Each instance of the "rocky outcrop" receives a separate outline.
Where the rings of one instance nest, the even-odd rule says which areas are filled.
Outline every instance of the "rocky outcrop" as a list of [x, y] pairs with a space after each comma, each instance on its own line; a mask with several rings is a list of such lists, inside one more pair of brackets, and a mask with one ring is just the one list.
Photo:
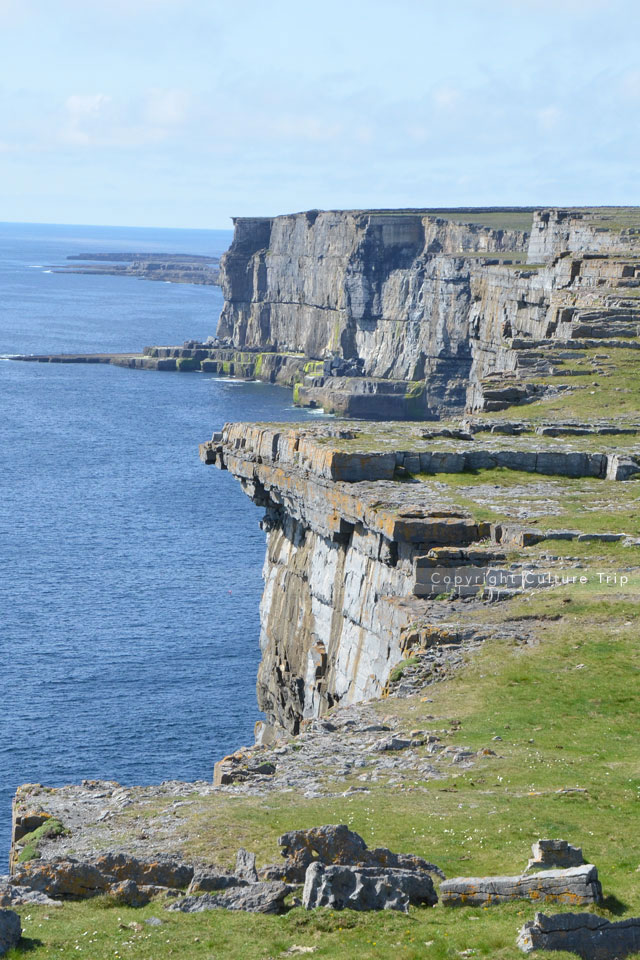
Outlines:
[[[12, 871], [12, 884], [43, 893], [54, 899], [73, 900], [85, 899], [108, 893], [116, 897], [137, 893], [137, 887], [148, 893], [158, 888], [171, 889], [186, 887], [193, 879], [194, 869], [191, 865], [169, 858], [146, 861], [121, 853], [106, 853], [81, 860], [72, 857], [44, 860], [38, 859], [15, 865]], [[121, 887], [130, 882], [135, 887]]]
[[203, 285], [219, 285], [218, 257], [185, 254], [145, 253], [83, 253], [66, 257], [75, 264], [55, 268], [55, 272], [141, 277], [150, 280], [178, 283], [187, 283]]
[[[235, 347], [259, 347], [303, 353], [306, 357], [321, 359], [334, 353], [346, 359], [359, 358], [368, 377], [428, 385], [420, 397], [422, 416], [443, 406], [462, 408], [472, 359], [466, 321], [471, 297], [471, 264], [463, 255], [525, 249], [526, 233], [455, 222], [422, 212], [314, 212], [259, 220], [236, 219], [234, 242], [221, 261], [221, 278], [225, 299], [217, 334], [231, 339]], [[326, 392], [316, 397], [318, 404], [328, 400]], [[368, 407], [380, 411], [374, 400]]]
[[237, 424], [224, 431], [224, 439], [202, 450], [204, 458], [228, 469], [241, 480], [247, 493], [266, 510], [262, 526], [267, 534], [267, 556], [264, 569], [265, 587], [261, 608], [261, 645], [263, 654], [258, 679], [258, 704], [274, 724], [296, 733], [302, 719], [320, 715], [338, 701], [353, 702], [381, 695], [391, 668], [403, 658], [404, 631], [416, 612], [408, 600], [413, 594], [415, 557], [434, 546], [469, 545], [490, 535], [489, 526], [474, 522], [468, 515], [444, 506], [427, 509], [416, 491], [414, 507], [410, 487], [392, 482], [396, 461], [395, 452], [350, 453], [314, 442], [314, 434]]
[[621, 223], [620, 210], [616, 208], [602, 208], [597, 212], [582, 210], [558, 210], [538, 211], [534, 214], [529, 247], [529, 257], [532, 262], [544, 261], [565, 252], [576, 253], [595, 253], [620, 255], [640, 253], [640, 232], [630, 224]]
[[640, 918], [636, 917], [614, 922], [591, 913], [573, 914], [568, 913], [549, 916], [537, 912], [534, 921], [525, 924], [521, 929], [517, 944], [523, 952], [529, 953], [535, 950], [555, 951], [559, 950], [577, 954], [585, 960], [615, 960], [640, 952]]
[[[225, 302], [217, 334], [233, 338], [234, 345], [260, 347], [269, 342], [275, 348], [301, 352], [310, 357], [322, 357], [326, 351], [340, 350], [346, 358], [356, 353], [366, 359], [370, 374], [385, 376], [392, 367], [397, 378], [411, 379], [417, 357], [416, 350], [403, 354], [404, 343], [391, 350], [383, 329], [388, 324], [405, 324], [411, 311], [406, 296], [412, 297], [415, 311], [420, 297], [420, 281], [436, 288], [459, 279], [437, 270], [434, 254], [493, 248], [496, 241], [491, 230], [473, 228], [426, 216], [390, 212], [383, 215], [354, 211], [313, 212], [262, 220], [236, 219], [234, 242], [222, 261], [222, 280]], [[415, 277], [410, 291], [407, 281], [417, 259], [424, 256], [426, 271]], [[524, 235], [500, 236], [504, 247], [524, 245]], [[381, 342], [386, 346], [385, 355], [372, 359]]]
[[290, 832], [278, 838], [284, 860], [283, 876], [291, 882], [302, 882], [309, 877], [309, 868], [313, 865], [354, 867], [371, 871], [371, 876], [384, 870], [399, 871], [429, 875], [433, 873], [444, 878], [442, 871], [436, 866], [415, 855], [394, 853], [386, 848], [369, 849], [361, 836], [343, 824], [324, 826]]

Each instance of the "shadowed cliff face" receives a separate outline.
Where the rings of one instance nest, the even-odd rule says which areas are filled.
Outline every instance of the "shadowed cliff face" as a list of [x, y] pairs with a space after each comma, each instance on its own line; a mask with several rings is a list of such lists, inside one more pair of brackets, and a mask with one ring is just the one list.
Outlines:
[[407, 381], [427, 381], [429, 408], [462, 408], [472, 363], [468, 321], [471, 302], [471, 273], [474, 263], [463, 255], [523, 249], [527, 238], [523, 232], [456, 223], [429, 216], [343, 212], [309, 213], [262, 220], [237, 220], [234, 242], [223, 259], [221, 277], [225, 300], [217, 335], [231, 338], [236, 347], [270, 347], [320, 359], [335, 353], [347, 358], [363, 358], [367, 377]]

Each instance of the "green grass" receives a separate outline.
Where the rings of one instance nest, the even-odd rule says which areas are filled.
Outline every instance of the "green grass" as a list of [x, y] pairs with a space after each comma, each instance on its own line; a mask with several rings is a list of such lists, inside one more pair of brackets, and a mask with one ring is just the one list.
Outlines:
[[595, 226], [599, 228], [619, 232], [630, 228], [635, 229], [640, 229], [640, 207], [607, 207], [585, 208], [575, 208], [585, 210], [591, 214]]
[[503, 229], [530, 232], [532, 227], [533, 213], [525, 210], [501, 210], [470, 212], [444, 211], [433, 211], [433, 215], [462, 224], [473, 224], [498, 230]]
[[176, 369], [181, 372], [190, 372], [200, 369], [200, 361], [192, 357], [180, 357], [176, 359]]
[[394, 667], [389, 676], [389, 682], [394, 683], [401, 679], [409, 666], [413, 665], [418, 662], [416, 658], [409, 658], [402, 661]]
[[[406, 732], [414, 728], [449, 729], [444, 741], [479, 749], [490, 746], [499, 755], [479, 760], [468, 772], [446, 766], [447, 778], [435, 781], [405, 780], [401, 788], [370, 782], [371, 793], [308, 800], [295, 793], [271, 794], [263, 798], [216, 795], [202, 799], [188, 825], [184, 852], [228, 865], [240, 844], [257, 851], [259, 863], [278, 859], [277, 836], [286, 830], [329, 822], [346, 822], [371, 844], [417, 853], [439, 864], [449, 876], [520, 872], [526, 862], [530, 844], [539, 837], [562, 837], [582, 847], [587, 858], [598, 866], [607, 901], [597, 912], [612, 919], [639, 914], [640, 836], [635, 828], [640, 808], [638, 748], [640, 653], [640, 592], [590, 587], [552, 590], [482, 609], [485, 623], [522, 622], [524, 631], [535, 616], [537, 643], [514, 640], [492, 640], [452, 679], [428, 688], [429, 701], [388, 699], [378, 703], [379, 714], [399, 716]], [[465, 949], [490, 960], [521, 960], [515, 945], [518, 928], [535, 914], [535, 905], [525, 902], [482, 909], [412, 909], [408, 915], [305, 912], [299, 907], [283, 917], [264, 917], [215, 911], [193, 916], [167, 913], [159, 902], [139, 910], [122, 907], [106, 910], [97, 903], [86, 902], [54, 908], [22, 908], [27, 952], [33, 959], [84, 955], [94, 960], [121, 957], [160, 960], [171, 957], [268, 960], [295, 945], [317, 947], [314, 957], [331, 958], [356, 957], [366, 960], [393, 957], [454, 959]], [[156, 929], [140, 922], [152, 914], [165, 921]], [[338, 791], [358, 782], [355, 775], [333, 787]], [[146, 809], [127, 811], [129, 819]], [[13, 950], [11, 960], [27, 954]]]
[[36, 859], [40, 856], [39, 849], [40, 841], [50, 838], [65, 835], [69, 832], [58, 819], [52, 818], [30, 833], [25, 835], [20, 842], [21, 850], [17, 860], [21, 863]]
[[[631, 536], [640, 535], [640, 479], [616, 483], [596, 478], [561, 478], [534, 473], [497, 468], [492, 470], [474, 471], [459, 473], [419, 474], [415, 477], [436, 491], [439, 485], [450, 493], [456, 504], [466, 509], [479, 521], [504, 522], [520, 522], [524, 525], [538, 527], [542, 530], [563, 528], [574, 529], [583, 533], [626, 533]], [[560, 541], [545, 544], [545, 549], [574, 555], [574, 544]], [[514, 507], [529, 505], [529, 517], [520, 520]], [[558, 509], [544, 510], [545, 504], [557, 504]]]
[[[521, 406], [512, 406], [505, 410], [479, 416], [489, 419], [512, 419], [520, 417], [532, 420], [565, 420], [575, 418], [590, 424], [596, 410], [598, 419], [612, 419], [628, 417], [640, 417], [640, 350], [607, 347], [603, 346], [581, 350], [588, 361], [593, 361], [596, 354], [606, 354], [610, 359], [597, 361], [603, 368], [604, 375], [587, 368], [584, 373], [597, 384], [580, 385], [580, 378], [568, 377], [566, 382], [576, 389], [552, 397]], [[536, 378], [536, 382], [555, 385], [563, 382], [561, 376], [548, 378]], [[569, 362], [565, 369], [581, 369], [580, 365]]]

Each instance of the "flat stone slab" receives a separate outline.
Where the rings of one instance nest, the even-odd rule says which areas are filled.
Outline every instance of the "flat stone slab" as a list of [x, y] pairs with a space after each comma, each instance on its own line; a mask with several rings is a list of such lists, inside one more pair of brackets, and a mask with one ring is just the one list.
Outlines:
[[440, 887], [440, 897], [443, 904], [449, 906], [471, 906], [497, 904], [522, 899], [538, 901], [551, 901], [576, 905], [583, 905], [601, 902], [602, 894], [596, 867], [590, 863], [582, 866], [561, 870], [550, 870], [522, 876], [464, 877], [445, 880]]
[[244, 886], [235, 887], [219, 894], [212, 894], [206, 893], [200, 896], [189, 896], [179, 899], [168, 906], [167, 910], [191, 913], [220, 908], [258, 913], [275, 914], [283, 912], [285, 908], [284, 899], [292, 889], [291, 885], [278, 881], [262, 881]]
[[640, 917], [631, 918], [614, 923], [604, 918], [588, 913], [547, 916], [537, 912], [534, 921], [527, 923], [522, 927], [517, 942], [518, 947], [527, 954], [535, 950], [558, 950], [576, 953], [587, 960], [616, 960], [633, 953], [640, 953]]
[[357, 911], [366, 911], [390, 909], [408, 912], [409, 904], [417, 905], [434, 906], [438, 899], [430, 876], [424, 872], [380, 867], [361, 867], [341, 865], [328, 866], [316, 861], [307, 868], [303, 896], [303, 905], [307, 910], [325, 906], [335, 910], [349, 909]]

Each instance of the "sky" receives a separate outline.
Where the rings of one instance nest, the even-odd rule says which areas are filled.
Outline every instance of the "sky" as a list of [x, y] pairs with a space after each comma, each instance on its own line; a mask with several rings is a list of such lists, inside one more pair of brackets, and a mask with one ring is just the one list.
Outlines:
[[0, 220], [194, 228], [229, 228], [232, 216], [265, 216], [307, 209], [505, 205], [640, 205], [640, 5], [637, 0], [369, 0], [27, 0], [0, 0]]

